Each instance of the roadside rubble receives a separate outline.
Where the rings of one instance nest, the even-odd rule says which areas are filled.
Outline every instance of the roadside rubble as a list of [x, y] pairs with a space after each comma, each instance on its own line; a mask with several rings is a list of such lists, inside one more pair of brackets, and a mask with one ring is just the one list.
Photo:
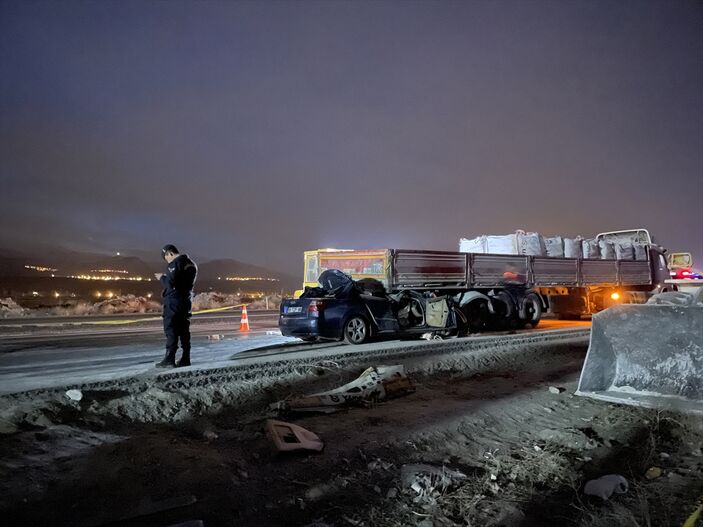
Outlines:
[[584, 494], [586, 495], [598, 497], [605, 501], [606, 501], [614, 494], [625, 494], [629, 489], [629, 483], [623, 476], [615, 474], [609, 474], [587, 482], [584, 487]]
[[414, 503], [436, 503], [436, 499], [440, 494], [445, 492], [451, 487], [466, 479], [466, 474], [456, 470], [452, 470], [445, 467], [438, 467], [426, 464], [410, 464], [401, 467], [401, 481], [403, 486], [414, 491], [417, 495], [413, 500]]
[[324, 444], [318, 436], [312, 432], [300, 426], [290, 423], [269, 419], [265, 423], [266, 434], [273, 443], [277, 451], [281, 452], [304, 451], [321, 452], [324, 448]]
[[364, 371], [357, 379], [338, 388], [324, 392], [285, 400], [274, 403], [269, 406], [270, 410], [280, 413], [291, 412], [311, 412], [332, 413], [347, 405], [366, 405], [410, 393], [415, 389], [410, 379], [406, 376], [403, 365], [371, 367]]
[[73, 401], [81, 401], [83, 397], [81, 390], [75, 389], [70, 389], [65, 392], [66, 397]]

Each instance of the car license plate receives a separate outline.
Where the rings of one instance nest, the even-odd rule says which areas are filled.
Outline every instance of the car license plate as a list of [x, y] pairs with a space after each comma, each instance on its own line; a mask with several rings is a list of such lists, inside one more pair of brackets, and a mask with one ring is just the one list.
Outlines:
[[302, 311], [302, 306], [290, 306], [286, 308], [286, 314], [297, 313], [301, 313]]

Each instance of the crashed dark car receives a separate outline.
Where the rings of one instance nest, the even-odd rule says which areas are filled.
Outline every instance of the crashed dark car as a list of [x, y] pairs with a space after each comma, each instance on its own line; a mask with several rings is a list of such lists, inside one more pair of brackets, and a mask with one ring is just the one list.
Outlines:
[[344, 340], [352, 344], [361, 344], [376, 336], [396, 337], [418, 335], [430, 332], [448, 336], [466, 331], [466, 319], [450, 297], [422, 294], [412, 291], [402, 292], [391, 295], [386, 293], [382, 283], [375, 280], [363, 280], [355, 281], [347, 274], [338, 270], [326, 270], [319, 276], [319, 287], [307, 287], [299, 299], [285, 299], [280, 307], [279, 327], [284, 336], [297, 337], [307, 341], [314, 341], [319, 339]]

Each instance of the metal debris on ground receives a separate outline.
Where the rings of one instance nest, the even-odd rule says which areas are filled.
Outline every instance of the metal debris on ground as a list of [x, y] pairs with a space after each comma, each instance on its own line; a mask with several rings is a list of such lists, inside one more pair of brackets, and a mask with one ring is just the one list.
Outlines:
[[555, 394], [560, 394], [564, 392], [565, 390], [565, 388], [561, 387], [550, 386], [549, 388], [549, 392]]
[[224, 335], [220, 334], [215, 334], [211, 335], [208, 335], [207, 338], [209, 340], [222, 340], [224, 339]]
[[265, 426], [267, 435], [279, 452], [302, 451], [308, 451], [321, 452], [324, 448], [324, 444], [320, 438], [312, 432], [295, 424], [269, 419]]
[[605, 501], [609, 499], [614, 494], [625, 494], [629, 488], [629, 483], [623, 476], [615, 474], [609, 474], [587, 482], [584, 487], [584, 494], [598, 497]]
[[329, 391], [282, 401], [270, 405], [270, 409], [278, 411], [315, 412], [331, 413], [343, 405], [364, 405], [374, 402], [402, 395], [414, 391], [415, 387], [405, 373], [403, 364], [394, 366], [381, 366], [368, 368], [355, 380], [338, 388]]

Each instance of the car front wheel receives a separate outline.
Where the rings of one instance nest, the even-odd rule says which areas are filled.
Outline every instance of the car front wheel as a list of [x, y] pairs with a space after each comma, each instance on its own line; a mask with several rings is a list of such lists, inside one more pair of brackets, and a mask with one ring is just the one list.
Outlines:
[[365, 319], [360, 316], [354, 316], [347, 320], [344, 326], [344, 338], [348, 343], [357, 345], [366, 342], [369, 336], [369, 326]]

